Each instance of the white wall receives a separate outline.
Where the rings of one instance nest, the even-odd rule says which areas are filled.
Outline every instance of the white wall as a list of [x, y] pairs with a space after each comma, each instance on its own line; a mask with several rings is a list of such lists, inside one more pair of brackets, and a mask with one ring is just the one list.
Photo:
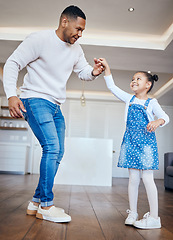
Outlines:
[[[124, 114], [125, 104], [121, 102], [117, 101], [106, 101], [86, 100], [86, 106], [84, 107], [81, 106], [80, 99], [67, 99], [66, 103], [62, 107], [63, 112], [65, 116], [67, 129], [66, 130], [66, 136], [71, 137], [79, 137], [96, 138], [100, 138], [113, 139], [113, 149], [116, 153], [113, 153], [113, 166], [112, 171], [113, 177], [128, 177], [128, 173], [127, 169], [117, 168], [117, 164], [121, 142], [125, 129]], [[159, 171], [155, 171], [155, 177], [158, 178], [163, 179], [163, 175], [164, 171], [163, 169], [164, 165], [164, 153], [169, 151], [173, 151], [173, 125], [171, 121], [168, 125], [163, 128], [159, 128], [156, 133], [158, 144], [159, 153], [160, 167]], [[173, 114], [173, 107], [163, 107], [172, 120]]]

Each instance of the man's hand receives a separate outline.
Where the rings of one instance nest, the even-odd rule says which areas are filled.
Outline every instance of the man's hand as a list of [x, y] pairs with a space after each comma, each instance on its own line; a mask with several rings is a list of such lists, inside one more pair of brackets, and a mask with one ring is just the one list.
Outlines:
[[23, 105], [22, 101], [17, 97], [15, 96], [13, 96], [9, 98], [8, 101], [10, 115], [14, 118], [23, 118], [23, 116], [21, 110], [24, 112], [26, 112], [26, 110]]
[[97, 76], [101, 74], [104, 70], [104, 68], [99, 59], [94, 58], [95, 65], [94, 63], [92, 74], [93, 76]]

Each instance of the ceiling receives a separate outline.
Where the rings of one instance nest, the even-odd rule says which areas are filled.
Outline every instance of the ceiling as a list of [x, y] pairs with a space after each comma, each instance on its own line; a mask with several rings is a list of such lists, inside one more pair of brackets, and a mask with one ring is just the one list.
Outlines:
[[[86, 28], [80, 41], [86, 57], [92, 66], [94, 57], [105, 57], [110, 65], [116, 84], [126, 91], [130, 91], [129, 86], [130, 81], [135, 71], [144, 70], [159, 74], [159, 80], [155, 85], [152, 94], [156, 97], [162, 105], [173, 105], [173, 84], [171, 80], [173, 77], [173, 0], [110, 0], [106, 1], [102, 0], [76, 0], [72, 1], [64, 0], [32, 0], [28, 1], [24, 0], [5, 0], [7, 1], [0, 0], [0, 66], [3, 66], [7, 58], [27, 35], [34, 31], [45, 29], [56, 29], [58, 25], [59, 15], [66, 6], [73, 4], [79, 6], [85, 13], [87, 17], [87, 23]], [[102, 75], [96, 81], [90, 82], [85, 84], [85, 90], [97, 92], [108, 92]], [[82, 85], [73, 73], [67, 85], [67, 91], [81, 90]], [[24, 70], [19, 77], [19, 85], [22, 84], [22, 79], [25, 72]], [[127, 11], [131, 6], [136, 10], [132, 12]], [[1, 86], [0, 94], [4, 94]]]

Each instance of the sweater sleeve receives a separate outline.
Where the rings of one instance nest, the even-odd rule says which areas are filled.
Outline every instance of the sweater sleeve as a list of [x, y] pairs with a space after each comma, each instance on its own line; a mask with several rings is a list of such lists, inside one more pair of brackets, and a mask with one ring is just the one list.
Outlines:
[[132, 96], [130, 96], [132, 95], [122, 90], [118, 87], [115, 84], [113, 80], [112, 75], [108, 75], [110, 76], [104, 76], [105, 81], [108, 89], [119, 99], [124, 102], [128, 102]]
[[12, 96], [16, 96], [16, 88], [18, 77], [19, 72], [28, 64], [30, 63], [39, 57], [40, 50], [41, 46], [41, 42], [38, 33], [32, 33], [22, 42], [9, 58], [8, 58], [4, 67], [3, 76], [3, 82], [4, 88], [7, 98], [8, 98]]
[[162, 127], [169, 123], [169, 116], [165, 113], [156, 99], [155, 98], [151, 101], [153, 101], [153, 113], [158, 119], [162, 119], [166, 122], [160, 127]]
[[96, 77], [91, 74], [93, 69], [93, 67], [89, 65], [89, 64], [86, 59], [83, 51], [80, 45], [78, 45], [79, 48], [78, 49], [79, 53], [77, 61], [75, 65], [74, 66], [73, 70], [78, 76], [81, 80], [94, 80]]

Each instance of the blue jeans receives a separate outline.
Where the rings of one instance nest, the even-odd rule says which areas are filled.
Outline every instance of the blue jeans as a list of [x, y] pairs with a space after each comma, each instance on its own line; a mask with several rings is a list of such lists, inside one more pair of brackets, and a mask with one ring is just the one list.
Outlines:
[[57, 172], [59, 165], [64, 153], [65, 126], [65, 122], [59, 105], [57, 105], [47, 100], [40, 98], [29, 98], [25, 99], [21, 99], [27, 112], [23, 112], [24, 117], [30, 126], [34, 134], [38, 140], [41, 145], [42, 149], [42, 157], [40, 165], [40, 175], [39, 182], [32, 200], [35, 202], [41, 202], [41, 206], [45, 207], [53, 205], [53, 198], [54, 196], [52, 190], [54, 182], [54, 178]]

